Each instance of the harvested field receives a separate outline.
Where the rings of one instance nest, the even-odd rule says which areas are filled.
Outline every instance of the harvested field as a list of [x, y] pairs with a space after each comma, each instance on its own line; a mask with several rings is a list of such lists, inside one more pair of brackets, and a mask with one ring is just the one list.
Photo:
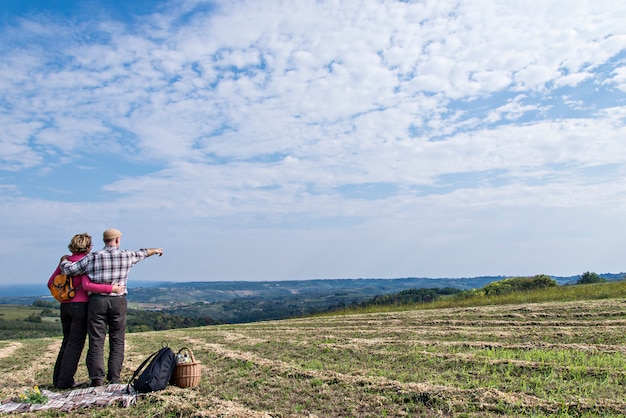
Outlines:
[[[147, 395], [129, 409], [110, 407], [98, 411], [104, 416], [309, 417], [449, 416], [454, 417], [527, 416], [626, 416], [626, 300], [620, 300], [531, 304], [335, 316], [156, 332], [129, 334], [124, 376], [128, 377], [146, 356], [166, 342], [173, 348], [190, 347], [202, 365], [203, 376], [200, 387], [184, 389], [171, 386], [164, 391]], [[0, 356], [0, 367], [3, 384], [0, 390], [3, 400], [35, 384], [44, 387], [50, 384], [54, 355], [40, 353], [58, 348], [55, 338], [7, 342], [0, 350], [11, 355]], [[89, 415], [99, 410], [74, 411], [70, 416]], [[86, 368], [81, 364], [77, 380], [86, 380]], [[32, 416], [54, 416], [47, 412]]]

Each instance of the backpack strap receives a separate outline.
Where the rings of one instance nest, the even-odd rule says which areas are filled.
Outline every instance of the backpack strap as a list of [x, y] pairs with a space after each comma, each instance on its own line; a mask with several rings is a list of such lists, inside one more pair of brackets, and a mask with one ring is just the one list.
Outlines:
[[135, 371], [130, 379], [127, 384], [127, 391], [130, 391], [130, 387], [131, 387], [135, 379], [141, 372], [148, 362], [158, 354], [161, 350], [157, 350], [147, 357]]
[[77, 291], [81, 289], [82, 285], [82, 281], [81, 280], [81, 284], [76, 287], [74, 287], [74, 282], [75, 276], [68, 276], [68, 278], [70, 285], [70, 290], [69, 292], [70, 298], [73, 298], [76, 294]]

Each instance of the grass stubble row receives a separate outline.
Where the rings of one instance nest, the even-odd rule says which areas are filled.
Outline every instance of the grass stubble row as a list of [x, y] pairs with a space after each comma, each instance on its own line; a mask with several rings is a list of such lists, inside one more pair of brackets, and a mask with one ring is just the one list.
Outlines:
[[[203, 377], [199, 388], [182, 389], [171, 386], [164, 391], [147, 395], [130, 409], [110, 408], [74, 412], [69, 416], [137, 416], [176, 417], [180, 416], [239, 417], [351, 417], [452, 416], [465, 417], [512, 416], [626, 416], [626, 301], [619, 299], [594, 301], [529, 304], [329, 316], [132, 334], [128, 334], [124, 376], [128, 378], [145, 357], [166, 342], [175, 350], [187, 345], [202, 363]], [[1, 394], [4, 399], [34, 385], [49, 386], [59, 339], [50, 338], [2, 342], [0, 346]], [[76, 379], [87, 380], [83, 361]], [[32, 416], [57, 416], [52, 411]]]

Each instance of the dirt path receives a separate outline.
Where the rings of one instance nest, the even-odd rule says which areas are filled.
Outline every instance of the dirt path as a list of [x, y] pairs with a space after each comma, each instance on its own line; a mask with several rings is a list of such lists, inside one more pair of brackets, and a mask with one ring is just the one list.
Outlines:
[[[42, 382], [37, 381], [37, 373], [46, 369], [53, 365], [55, 361], [61, 344], [61, 340], [55, 340], [48, 345], [37, 358], [36, 360], [30, 363], [27, 367], [20, 369], [19, 373], [7, 373], [3, 378], [3, 384], [8, 387], [18, 387], [23, 386], [30, 387], [42, 384]], [[13, 348], [14, 351], [21, 347], [21, 343], [17, 342], [17, 347]], [[50, 375], [50, 382], [52, 378]]]
[[0, 358], [5, 358], [10, 356], [18, 349], [24, 345], [20, 342], [12, 342], [8, 345], [0, 350]]

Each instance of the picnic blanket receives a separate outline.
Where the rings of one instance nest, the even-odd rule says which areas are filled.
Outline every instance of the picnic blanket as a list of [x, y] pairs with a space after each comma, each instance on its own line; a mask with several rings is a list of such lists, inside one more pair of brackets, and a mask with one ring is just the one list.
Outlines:
[[4, 400], [0, 406], [0, 413], [15, 413], [30, 412], [46, 410], [58, 410], [66, 412], [81, 408], [87, 408], [95, 406], [105, 406], [116, 405], [127, 407], [136, 402], [137, 396], [131, 386], [130, 393], [126, 384], [110, 384], [106, 386], [91, 387], [83, 389], [78, 389], [67, 392], [53, 392], [46, 390], [40, 391], [49, 398], [45, 404], [38, 404], [20, 403], [10, 399]]

